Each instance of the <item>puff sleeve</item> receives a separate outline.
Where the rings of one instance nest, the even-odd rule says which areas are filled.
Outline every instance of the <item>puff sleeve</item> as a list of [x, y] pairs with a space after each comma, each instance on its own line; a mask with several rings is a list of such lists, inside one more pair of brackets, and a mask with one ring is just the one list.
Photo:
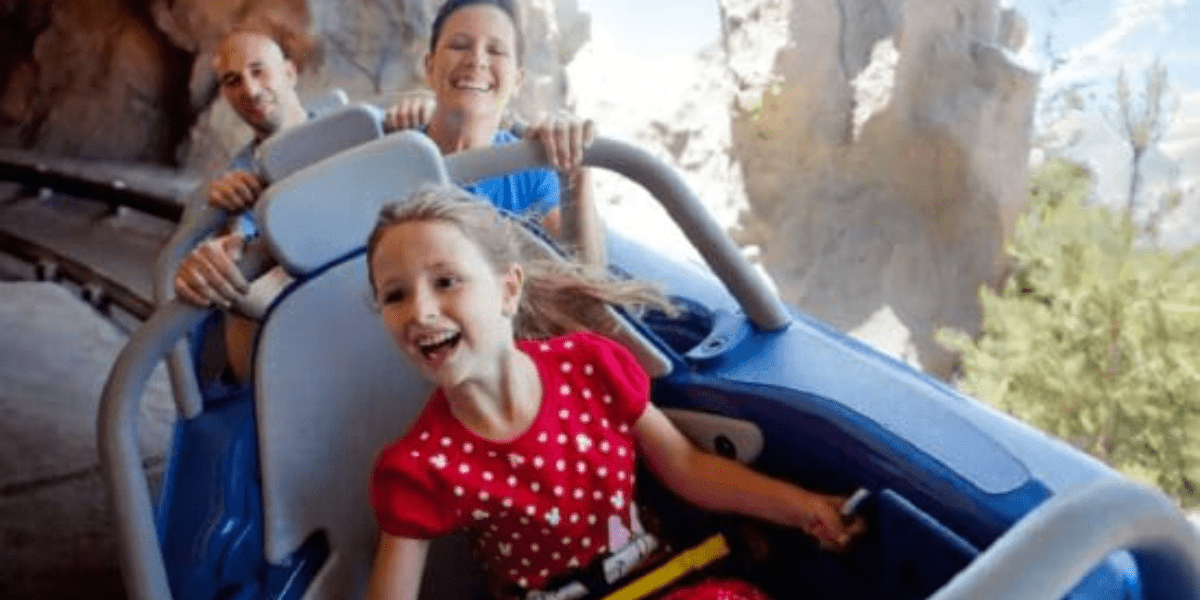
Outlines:
[[377, 520], [382, 531], [395, 536], [418, 539], [431, 539], [450, 532], [456, 526], [454, 511], [446, 509], [453, 503], [441, 491], [441, 485], [436, 481], [427, 465], [419, 459], [412, 457], [402, 442], [391, 445], [382, 452], [373, 470], [370, 483], [370, 497]]
[[631, 424], [637, 421], [648, 405], [650, 393], [650, 382], [648, 374], [635, 357], [625, 346], [613, 340], [595, 333], [583, 332], [577, 334], [581, 345], [587, 346], [596, 361], [597, 374], [604, 379], [612, 397], [609, 411], [614, 417]]

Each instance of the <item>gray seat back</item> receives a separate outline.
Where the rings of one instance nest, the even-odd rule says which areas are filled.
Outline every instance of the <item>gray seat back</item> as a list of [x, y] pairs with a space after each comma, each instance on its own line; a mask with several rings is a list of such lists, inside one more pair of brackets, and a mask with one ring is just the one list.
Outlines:
[[260, 172], [268, 181], [278, 181], [320, 160], [384, 135], [382, 127], [382, 111], [376, 107], [364, 104], [352, 104], [329, 109], [305, 123], [280, 132], [264, 141], [258, 150], [256, 158]]
[[[380, 109], [367, 105], [347, 105], [344, 92], [334, 89], [316, 104], [307, 106], [315, 116], [312, 120], [271, 137], [256, 152], [257, 169], [270, 181], [277, 181], [313, 163], [349, 148], [383, 136]], [[203, 223], [209, 218], [206, 197], [208, 186], [201, 186], [188, 201], [179, 226], [156, 259], [154, 283], [155, 302], [162, 303], [174, 297], [173, 281], [180, 264], [190, 251], [213, 231]], [[191, 357], [186, 345], [182, 344], [171, 355], [168, 362], [177, 407], [181, 415], [189, 418], [201, 413], [202, 406]], [[223, 349], [217, 348], [215, 352], [223, 355]]]
[[255, 213], [273, 257], [295, 277], [310, 272], [362, 246], [383, 204], [403, 198], [422, 183], [450, 183], [440, 152], [426, 136], [417, 132], [408, 131], [390, 135], [355, 147], [311, 165], [271, 186], [255, 206]]
[[[299, 279], [268, 313], [260, 331], [255, 353], [254, 383], [264, 509], [266, 558], [275, 565], [286, 561], [307, 538], [317, 531], [325, 532], [332, 551], [305, 598], [361, 598], [377, 536], [368, 496], [369, 473], [380, 447], [401, 435], [420, 409], [431, 389], [400, 355], [372, 305], [362, 248], [382, 204], [401, 198], [421, 183], [448, 183], [438, 150], [421, 135], [391, 135], [313, 165], [271, 186], [259, 203], [264, 236], [280, 261]], [[466, 597], [460, 589], [440, 597]]]

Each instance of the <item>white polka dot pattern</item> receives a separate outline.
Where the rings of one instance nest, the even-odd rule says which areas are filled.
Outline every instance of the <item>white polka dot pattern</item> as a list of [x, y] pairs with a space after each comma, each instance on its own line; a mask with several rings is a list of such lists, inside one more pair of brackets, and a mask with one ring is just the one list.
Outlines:
[[[413, 430], [417, 435], [405, 438], [405, 450], [393, 459], [422, 472], [451, 493], [444, 501], [429, 497], [431, 507], [448, 504], [460, 507], [462, 516], [457, 525], [474, 532], [491, 570], [524, 587], [536, 589], [560, 571], [589, 563], [608, 546], [610, 518], [615, 516], [626, 527], [630, 526], [628, 499], [632, 497], [634, 458], [631, 421], [644, 405], [644, 398], [625, 398], [638, 395], [613, 383], [624, 381], [630, 365], [615, 365], [590, 342], [597, 337], [572, 337], [521, 346], [538, 363], [545, 393], [539, 415], [529, 430], [515, 441], [501, 445], [475, 436], [449, 417], [448, 406], [431, 402]], [[429, 416], [430, 429], [419, 429]]]

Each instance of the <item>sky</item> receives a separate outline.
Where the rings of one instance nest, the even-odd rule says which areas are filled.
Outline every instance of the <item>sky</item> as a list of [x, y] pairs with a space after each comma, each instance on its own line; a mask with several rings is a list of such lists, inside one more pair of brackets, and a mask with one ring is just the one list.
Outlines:
[[[1122, 65], [1131, 73], [1141, 73], [1158, 56], [1167, 67], [1169, 79], [1177, 89], [1200, 89], [1200, 38], [1196, 34], [1200, 19], [1200, 0], [1010, 0], [1030, 24], [1030, 43], [1025, 52], [1047, 75], [1046, 85], [1051, 86], [1077, 81], [1098, 80], [1111, 82]], [[1050, 35], [1050, 50], [1066, 62], [1055, 65], [1051, 63], [1045, 50], [1047, 35]]]
[[638, 109], [642, 113], [661, 114], [677, 106], [696, 74], [695, 54], [704, 47], [716, 43], [721, 35], [717, 0], [578, 0], [579, 8], [592, 17], [592, 39], [568, 67], [583, 104], [575, 107], [589, 116], [609, 112], [588, 103], [617, 105], [631, 100], [625, 93], [632, 90], [656, 90], [653, 94], [637, 93]]
[[[610, 38], [621, 46], [645, 55], [689, 53], [718, 39], [720, 28], [719, 10], [717, 0], [578, 0], [579, 7], [593, 16], [593, 36]], [[671, 27], [664, 27], [663, 23], [669, 23]]]
[[[1170, 80], [1180, 89], [1200, 89], [1200, 0], [1001, 0], [1001, 4], [1015, 6], [1030, 24], [1030, 43], [1024, 54], [1040, 70], [1046, 71], [1051, 64], [1044, 51], [1044, 43], [1049, 33], [1051, 50], [1068, 61], [1058, 67], [1046, 84], [1051, 85], [1084, 79], [1111, 81], [1120, 65], [1125, 65], [1130, 72], [1140, 72], [1159, 55], [1168, 67]], [[718, 39], [720, 28], [717, 0], [579, 0], [580, 8], [592, 15], [594, 37], [598, 46], [627, 56], [630, 68], [653, 72], [661, 62], [677, 55], [685, 56]], [[650, 58], [640, 64], [631, 57]]]

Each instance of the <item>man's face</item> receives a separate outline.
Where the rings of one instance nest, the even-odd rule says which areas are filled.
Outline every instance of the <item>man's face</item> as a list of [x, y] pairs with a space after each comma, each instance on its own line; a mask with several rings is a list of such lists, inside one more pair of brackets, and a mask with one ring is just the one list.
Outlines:
[[294, 64], [284, 56], [278, 45], [268, 37], [259, 34], [238, 32], [228, 37], [221, 44], [214, 66], [222, 95], [244, 121], [253, 128], [259, 138], [268, 137], [280, 129], [286, 117], [285, 104], [295, 93], [297, 78]]

